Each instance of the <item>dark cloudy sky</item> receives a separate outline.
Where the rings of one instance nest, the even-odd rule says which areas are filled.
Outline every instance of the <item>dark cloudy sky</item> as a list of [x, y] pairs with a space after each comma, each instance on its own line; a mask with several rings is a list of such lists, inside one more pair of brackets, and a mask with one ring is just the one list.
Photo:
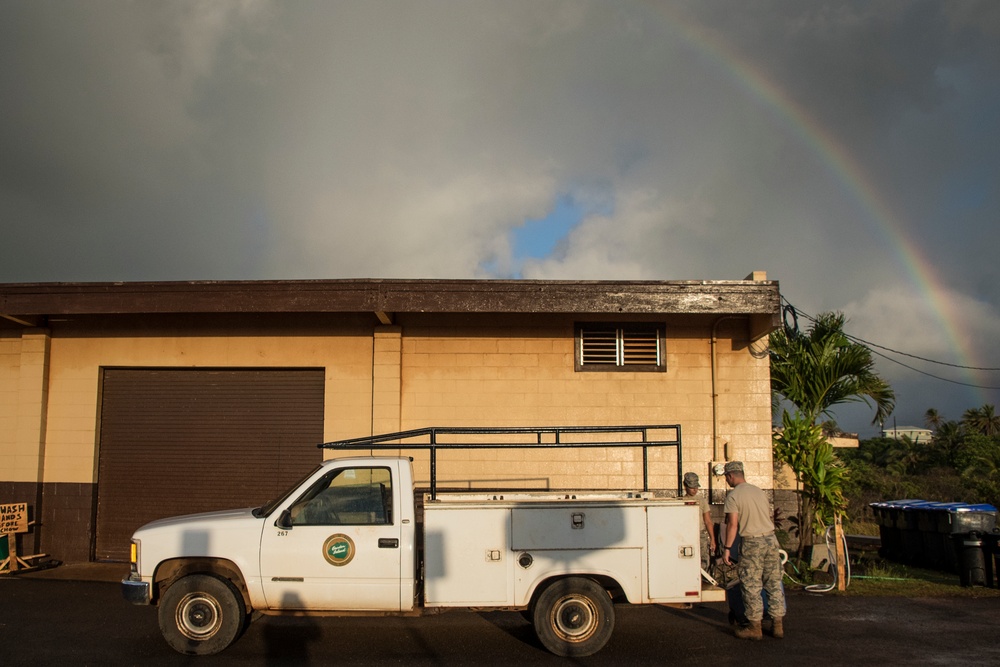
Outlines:
[[[780, 281], [783, 295], [804, 313], [843, 310], [850, 333], [875, 344], [953, 366], [891, 355], [938, 380], [884, 359], [877, 368], [897, 388], [897, 424], [919, 424], [929, 406], [956, 420], [968, 407], [1000, 403], [1000, 372], [963, 367], [1000, 368], [1000, 263], [1000, 1], [808, 1], [795, 0], [642, 2], [550, 1], [165, 2], [0, 0], [0, 282], [397, 277], [595, 279], [739, 279], [757, 269]], [[869, 411], [837, 410], [841, 423], [871, 435]]]

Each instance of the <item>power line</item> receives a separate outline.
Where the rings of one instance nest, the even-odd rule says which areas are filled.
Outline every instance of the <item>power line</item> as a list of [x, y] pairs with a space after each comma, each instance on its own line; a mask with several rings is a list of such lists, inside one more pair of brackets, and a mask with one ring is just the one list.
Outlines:
[[912, 354], [900, 351], [867, 341], [849, 334], [845, 334], [849, 339], [867, 346], [874, 347], [890, 352], [922, 361], [945, 366], [961, 369], [983, 371], [1000, 371], [1000, 368], [980, 367], [967, 366], [940, 361], [929, 359]]
[[920, 374], [936, 379], [958, 385], [974, 388], [996, 390], [1000, 390], [1000, 386], [979, 385], [950, 379], [939, 376], [933, 374], [916, 368], [871, 349], [872, 354], [897, 364]]
[[[988, 371], [1000, 371], [1000, 368], [974, 367], [939, 361], [922, 357], [870, 342], [847, 333], [843, 332], [845, 337], [854, 342], [865, 346], [875, 355], [897, 364], [917, 373], [942, 381], [962, 386], [981, 389], [1000, 390], [1000, 386], [978, 385], [945, 378], [919, 369], [872, 349], [877, 348], [892, 353], [926, 362], [965, 370]], [[817, 322], [816, 318], [794, 307], [783, 295], [780, 299], [791, 309], [792, 318], [797, 327], [797, 315], [801, 315], [815, 324]]]

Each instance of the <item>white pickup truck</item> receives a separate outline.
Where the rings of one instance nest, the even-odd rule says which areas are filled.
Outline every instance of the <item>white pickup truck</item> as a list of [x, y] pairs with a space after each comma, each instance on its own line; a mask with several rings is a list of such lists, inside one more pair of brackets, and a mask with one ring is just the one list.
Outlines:
[[[168, 644], [183, 654], [212, 654], [223, 650], [241, 635], [253, 613], [315, 615], [432, 613], [450, 609], [523, 611], [532, 623], [542, 644], [558, 656], [592, 655], [606, 644], [615, 624], [614, 603], [673, 604], [724, 600], [724, 590], [703, 582], [699, 554], [700, 515], [696, 504], [677, 498], [656, 498], [647, 488], [644, 464], [643, 490], [460, 492], [436, 489], [436, 453], [441, 447], [631, 446], [644, 448], [666, 444], [675, 446], [678, 473], [681, 469], [679, 436], [669, 441], [648, 440], [648, 430], [674, 427], [489, 429], [491, 443], [453, 441], [463, 434], [482, 434], [482, 429], [427, 429], [320, 445], [345, 449], [431, 449], [431, 493], [415, 492], [412, 458], [372, 456], [330, 459], [322, 463], [280, 497], [260, 507], [160, 519], [138, 529], [132, 537], [131, 575], [122, 582], [124, 598], [136, 604], [158, 604], [160, 628]], [[609, 433], [640, 433], [638, 442], [607, 441]], [[431, 436], [430, 445], [399, 444], [422, 433]], [[509, 442], [528, 433], [538, 442]], [[574, 435], [574, 445], [565, 444], [566, 434]], [[440, 444], [442, 436], [452, 436], [452, 443]], [[600, 436], [581, 440], [585, 432]]]

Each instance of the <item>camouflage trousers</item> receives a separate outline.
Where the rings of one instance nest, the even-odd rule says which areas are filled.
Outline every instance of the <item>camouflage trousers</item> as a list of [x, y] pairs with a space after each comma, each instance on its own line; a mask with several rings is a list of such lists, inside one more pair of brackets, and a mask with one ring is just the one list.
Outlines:
[[772, 618], [784, 617], [785, 611], [785, 601], [782, 586], [782, 567], [779, 554], [779, 544], [774, 534], [762, 537], [750, 538], [741, 538], [741, 543], [738, 570], [746, 617], [749, 621], [758, 622], [763, 619], [764, 609], [762, 591], [766, 591], [768, 598], [768, 615]]
[[700, 542], [701, 564], [702, 569], [708, 571], [710, 563], [710, 558], [711, 554], [710, 549], [710, 545], [708, 532], [704, 529], [702, 529], [700, 535]]

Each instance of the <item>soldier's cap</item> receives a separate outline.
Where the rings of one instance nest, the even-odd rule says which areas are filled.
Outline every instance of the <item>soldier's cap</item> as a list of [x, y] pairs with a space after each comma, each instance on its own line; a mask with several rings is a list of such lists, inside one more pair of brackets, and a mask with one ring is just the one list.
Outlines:
[[724, 471], [725, 474], [738, 472], [743, 474], [744, 468], [742, 461], [730, 461], [725, 464]]
[[698, 475], [692, 472], [688, 472], [683, 475], [683, 483], [685, 487], [690, 488], [700, 488], [700, 484]]

